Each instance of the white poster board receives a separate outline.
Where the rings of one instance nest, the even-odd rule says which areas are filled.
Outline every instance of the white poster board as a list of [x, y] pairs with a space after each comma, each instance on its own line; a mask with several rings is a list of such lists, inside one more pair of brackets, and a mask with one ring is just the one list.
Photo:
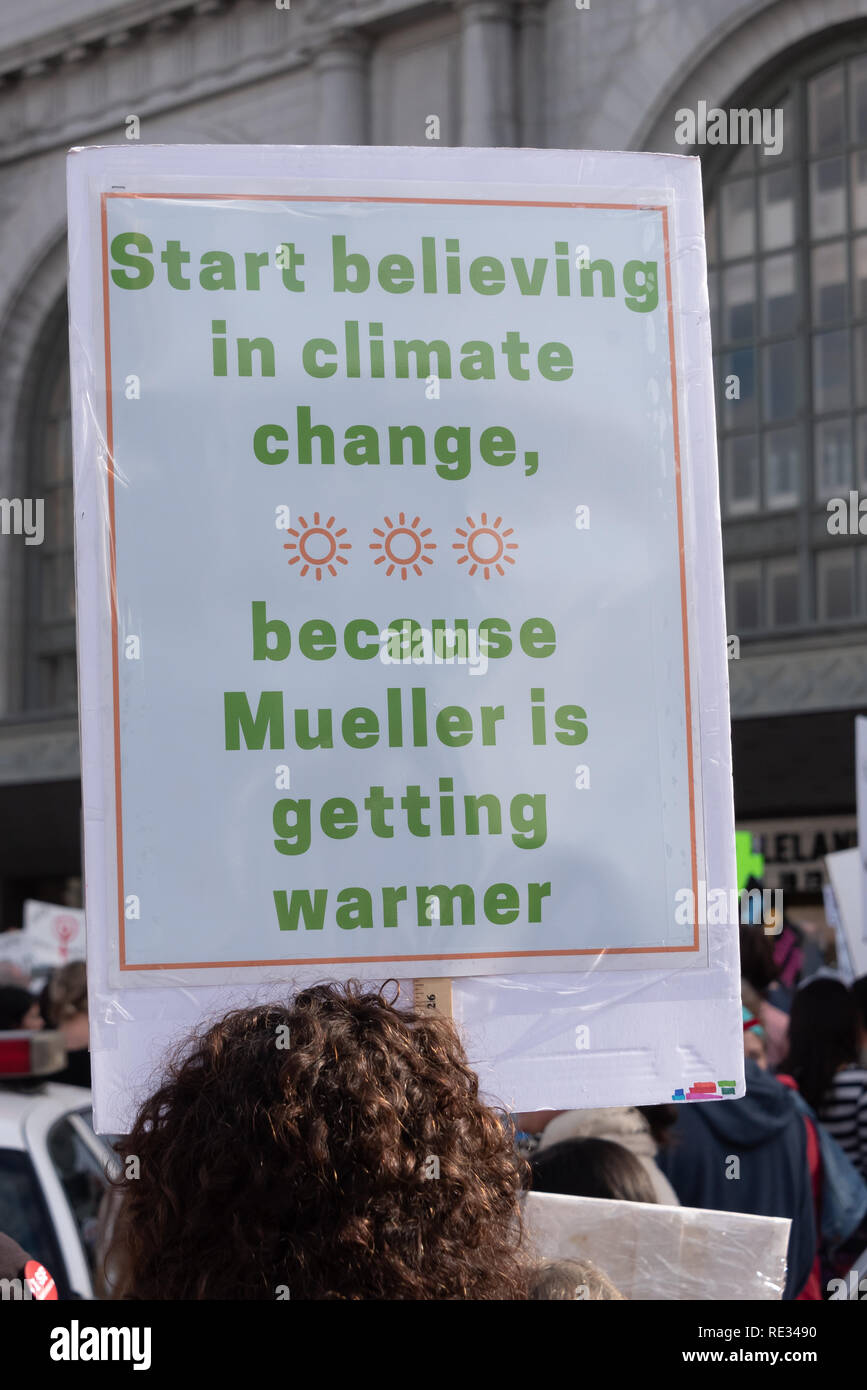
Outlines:
[[678, 157], [570, 152], [237, 147], [120, 147], [73, 152], [69, 159], [70, 285], [86, 879], [98, 1124], [118, 1129], [168, 1039], [230, 1003], [324, 978], [453, 977], [456, 1015], [485, 1087], [515, 1109], [742, 1093], [742, 1062], [724, 610], [699, 162]]
[[867, 942], [864, 938], [862, 922], [863, 905], [862, 894], [862, 870], [860, 850], [856, 848], [826, 856], [826, 863], [831, 882], [839, 927], [844, 935], [848, 958], [847, 964], [855, 979], [867, 974]]
[[833, 888], [830, 883], [826, 883], [823, 890], [823, 901], [826, 919], [833, 931], [835, 940], [836, 968], [843, 982], [850, 987], [856, 977], [850, 958], [846, 935], [843, 928]]
[[780, 1300], [785, 1286], [787, 1251], [791, 1222], [787, 1219], [712, 1210], [529, 1192], [524, 1200], [525, 1223], [532, 1244], [542, 1261], [589, 1261], [606, 1274], [626, 1299], [644, 1301]]
[[22, 938], [32, 969], [54, 968], [74, 961], [86, 959], [85, 913], [81, 910], [33, 900], [26, 900], [24, 906]]
[[23, 931], [14, 928], [0, 933], [0, 984], [25, 984], [30, 973], [31, 965], [30, 950], [25, 941]]

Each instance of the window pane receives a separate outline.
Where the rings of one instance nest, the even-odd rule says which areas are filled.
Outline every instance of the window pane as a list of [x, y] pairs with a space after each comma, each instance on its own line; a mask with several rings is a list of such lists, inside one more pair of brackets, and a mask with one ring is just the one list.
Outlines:
[[730, 633], [741, 634], [758, 629], [761, 625], [760, 568], [758, 564], [732, 565], [728, 571], [728, 579], [727, 628]]
[[770, 562], [767, 568], [767, 606], [770, 626], [775, 627], [793, 626], [799, 622], [799, 573], [796, 559], [792, 558]]
[[48, 1152], [74, 1218], [80, 1241], [87, 1258], [92, 1278], [98, 1277], [97, 1262], [99, 1255], [99, 1214], [104, 1195], [108, 1189], [108, 1180], [94, 1155], [83, 1141], [67, 1117], [54, 1124], [48, 1136], [47, 1143]]
[[847, 330], [843, 330], [814, 336], [814, 403], [818, 412], [846, 408], [849, 404], [849, 335]]
[[842, 66], [837, 66], [813, 79], [808, 84], [808, 109], [809, 143], [811, 153], [821, 153], [838, 148], [843, 144], [845, 127], [843, 102], [844, 74]]
[[794, 176], [792, 168], [785, 168], [765, 175], [760, 181], [761, 193], [761, 232], [763, 249], [770, 250], [792, 245], [795, 239], [794, 194]]
[[842, 241], [816, 247], [812, 252], [813, 320], [818, 325], [839, 322], [846, 319], [848, 282], [847, 263], [847, 244]]
[[[756, 127], [754, 119], [747, 119], [743, 127], [745, 134], [741, 134], [742, 127], [740, 121], [728, 125], [728, 138], [731, 144], [737, 146], [737, 152], [733, 157], [727, 167], [726, 172], [728, 177], [752, 173], [755, 163], [755, 146], [753, 139]], [[759, 120], [758, 134], [761, 139], [761, 121]]]
[[793, 417], [797, 411], [797, 405], [801, 395], [800, 382], [798, 344], [793, 341], [786, 341], [763, 348], [764, 419], [777, 420]]
[[850, 138], [856, 141], [867, 143], [867, 57], [861, 56], [851, 61], [849, 69], [850, 103]]
[[2, 1148], [0, 1152], [0, 1229], [25, 1249], [32, 1258], [44, 1264], [59, 1285], [61, 1296], [68, 1294], [64, 1267], [58, 1246], [54, 1222], [48, 1210], [39, 1179], [28, 1154], [17, 1149]]
[[737, 616], [737, 627], [739, 631], [754, 630], [760, 626], [759, 609], [759, 596], [758, 579], [741, 579], [736, 582], [735, 593], [735, 609]]
[[854, 550], [848, 549], [839, 553], [823, 552], [817, 556], [818, 609], [820, 620], [829, 621], [843, 620], [854, 616]]
[[816, 497], [819, 502], [840, 494], [851, 486], [852, 468], [851, 445], [851, 427], [848, 419], [817, 423], [815, 434]]
[[[797, 152], [798, 134], [794, 97], [788, 97], [784, 102], [776, 101], [771, 109], [775, 114], [780, 109], [781, 115], [773, 115], [771, 131], [773, 138], [771, 144], [759, 146], [757, 151], [759, 167], [774, 168], [783, 161], [789, 162]], [[779, 152], [773, 153], [774, 141], [777, 145]]]
[[795, 506], [800, 499], [801, 457], [801, 430], [792, 428], [769, 432], [764, 439], [765, 463], [765, 488], [766, 504], [769, 509], [779, 509]]
[[734, 515], [757, 511], [759, 504], [758, 442], [755, 436], [739, 436], [725, 440], [723, 451], [724, 474], [726, 482], [725, 499], [727, 514]]
[[754, 185], [752, 178], [724, 185], [721, 191], [721, 215], [722, 249], [724, 258], [732, 259], [754, 253], [755, 245]]
[[856, 315], [867, 315], [867, 237], [857, 237], [853, 243], [853, 264], [855, 280], [854, 292], [854, 311]]
[[857, 422], [857, 439], [858, 461], [857, 486], [862, 489], [867, 488], [867, 416], [860, 415]]
[[798, 318], [798, 307], [795, 276], [795, 258], [791, 253], [768, 258], [763, 265], [763, 330], [767, 335], [790, 332], [795, 328]]
[[853, 227], [867, 227], [867, 151], [858, 150], [851, 157], [852, 209]]
[[844, 163], [842, 157], [813, 164], [810, 169], [810, 218], [811, 234], [814, 239], [844, 233], [846, 216], [846, 197]]
[[[795, 521], [820, 527], [819, 506], [858, 487], [867, 494], [867, 47], [864, 51], [806, 79], [782, 101], [767, 104], [769, 112], [782, 105], [784, 119], [774, 121], [774, 136], [785, 135], [780, 156], [769, 156], [764, 148], [734, 150], [715, 197], [716, 228], [723, 265], [715, 285], [709, 285], [719, 344], [731, 348], [718, 356], [721, 498], [726, 519], [789, 512], [774, 527], [793, 528], [784, 544], [791, 550]], [[864, 551], [863, 561], [831, 546], [817, 554], [808, 572], [793, 554], [777, 556], [756, 537], [755, 559], [727, 566], [726, 590], [730, 632], [793, 629], [805, 620], [844, 621], [867, 611], [867, 545], [853, 546], [852, 553]], [[726, 379], [736, 378], [737, 400], [727, 398]]]
[[857, 405], [867, 405], [867, 327], [861, 326], [853, 329], [854, 351], [855, 396]]
[[755, 353], [753, 348], [743, 348], [723, 355], [721, 359], [723, 370], [721, 416], [728, 428], [754, 425], [756, 412]]
[[728, 341], [753, 338], [755, 331], [755, 315], [756, 281], [755, 266], [751, 264], [733, 267], [723, 273], [723, 338]]

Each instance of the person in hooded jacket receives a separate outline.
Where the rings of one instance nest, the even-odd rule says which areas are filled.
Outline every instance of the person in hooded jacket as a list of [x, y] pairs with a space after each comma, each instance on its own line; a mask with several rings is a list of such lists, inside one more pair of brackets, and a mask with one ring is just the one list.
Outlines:
[[[746, 1095], [740, 1099], [688, 1103], [679, 1107], [673, 1142], [656, 1158], [684, 1206], [788, 1218], [792, 1221], [783, 1299], [795, 1300], [810, 1277], [818, 1245], [805, 1126], [793, 1094], [751, 1058], [745, 1061]], [[737, 1171], [732, 1169], [731, 1158], [739, 1159]]]

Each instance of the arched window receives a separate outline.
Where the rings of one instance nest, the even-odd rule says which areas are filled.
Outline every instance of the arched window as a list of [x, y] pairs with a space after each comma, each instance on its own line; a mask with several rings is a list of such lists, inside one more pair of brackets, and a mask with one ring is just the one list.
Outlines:
[[30, 496], [44, 502], [44, 541], [28, 552], [26, 579], [26, 648], [24, 706], [28, 712], [74, 713], [77, 704], [71, 430], [67, 324], [65, 308], [55, 311], [41, 339], [31, 380], [28, 450]]
[[707, 211], [709, 281], [718, 401], [720, 472], [729, 632], [754, 636], [854, 627], [867, 622], [867, 549], [855, 536], [829, 534], [827, 500], [867, 486], [867, 56], [863, 50], [812, 60], [762, 97], [729, 105], [783, 109], [783, 148], [776, 156], [757, 144], [719, 152], [705, 163], [711, 190]]

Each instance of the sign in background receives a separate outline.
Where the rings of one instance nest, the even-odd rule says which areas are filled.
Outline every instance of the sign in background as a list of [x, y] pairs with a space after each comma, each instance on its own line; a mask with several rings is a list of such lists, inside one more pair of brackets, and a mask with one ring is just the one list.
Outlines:
[[57, 967], [79, 960], [86, 960], [86, 940], [85, 913], [81, 910], [33, 900], [26, 900], [24, 904], [23, 938], [30, 957], [31, 968]]
[[855, 816], [840, 815], [738, 822], [738, 834], [749, 834], [753, 850], [762, 860], [761, 868], [752, 870], [768, 889], [781, 889], [785, 892], [813, 892], [820, 895], [826, 882], [825, 855], [850, 849], [858, 843], [858, 829]]
[[590, 1045], [575, 1086], [575, 1029], [562, 1012], [591, 1006], [599, 1038], [628, 1019], [644, 1092], [691, 1088], [691, 1071], [732, 1093], [741, 1082], [735, 934], [718, 918], [705, 928], [705, 885], [736, 894], [715, 457], [697, 164], [656, 157], [582, 156], [580, 185], [574, 155], [513, 152], [275, 150], [140, 150], [74, 152], [70, 165], [72, 339], [76, 410], [77, 548], [89, 924], [101, 951], [91, 998], [107, 1041], [105, 1068], [129, 1029], [114, 1006], [131, 984], [149, 1055], [170, 1029], [157, 995], [180, 983], [171, 1023], [230, 997], [201, 984], [248, 988], [280, 977], [457, 975], [455, 1015], [468, 1026], [481, 989], [486, 1037], [477, 1062], [497, 1083], [504, 1021], [557, 995], [531, 1071], [566, 1079], [577, 1102], [611, 1079], [620, 1044]]
[[26, 900], [24, 904], [23, 929], [0, 933], [0, 960], [18, 968], [25, 978], [32, 972], [40, 973], [86, 958], [85, 914], [81, 910], [35, 900]]
[[859, 849], [855, 848], [829, 855], [826, 861], [833, 897], [832, 925], [840, 940], [841, 932], [845, 949], [842, 953], [841, 971], [851, 979], [858, 978], [867, 973], [867, 939], [864, 935], [863, 919], [862, 867]]

